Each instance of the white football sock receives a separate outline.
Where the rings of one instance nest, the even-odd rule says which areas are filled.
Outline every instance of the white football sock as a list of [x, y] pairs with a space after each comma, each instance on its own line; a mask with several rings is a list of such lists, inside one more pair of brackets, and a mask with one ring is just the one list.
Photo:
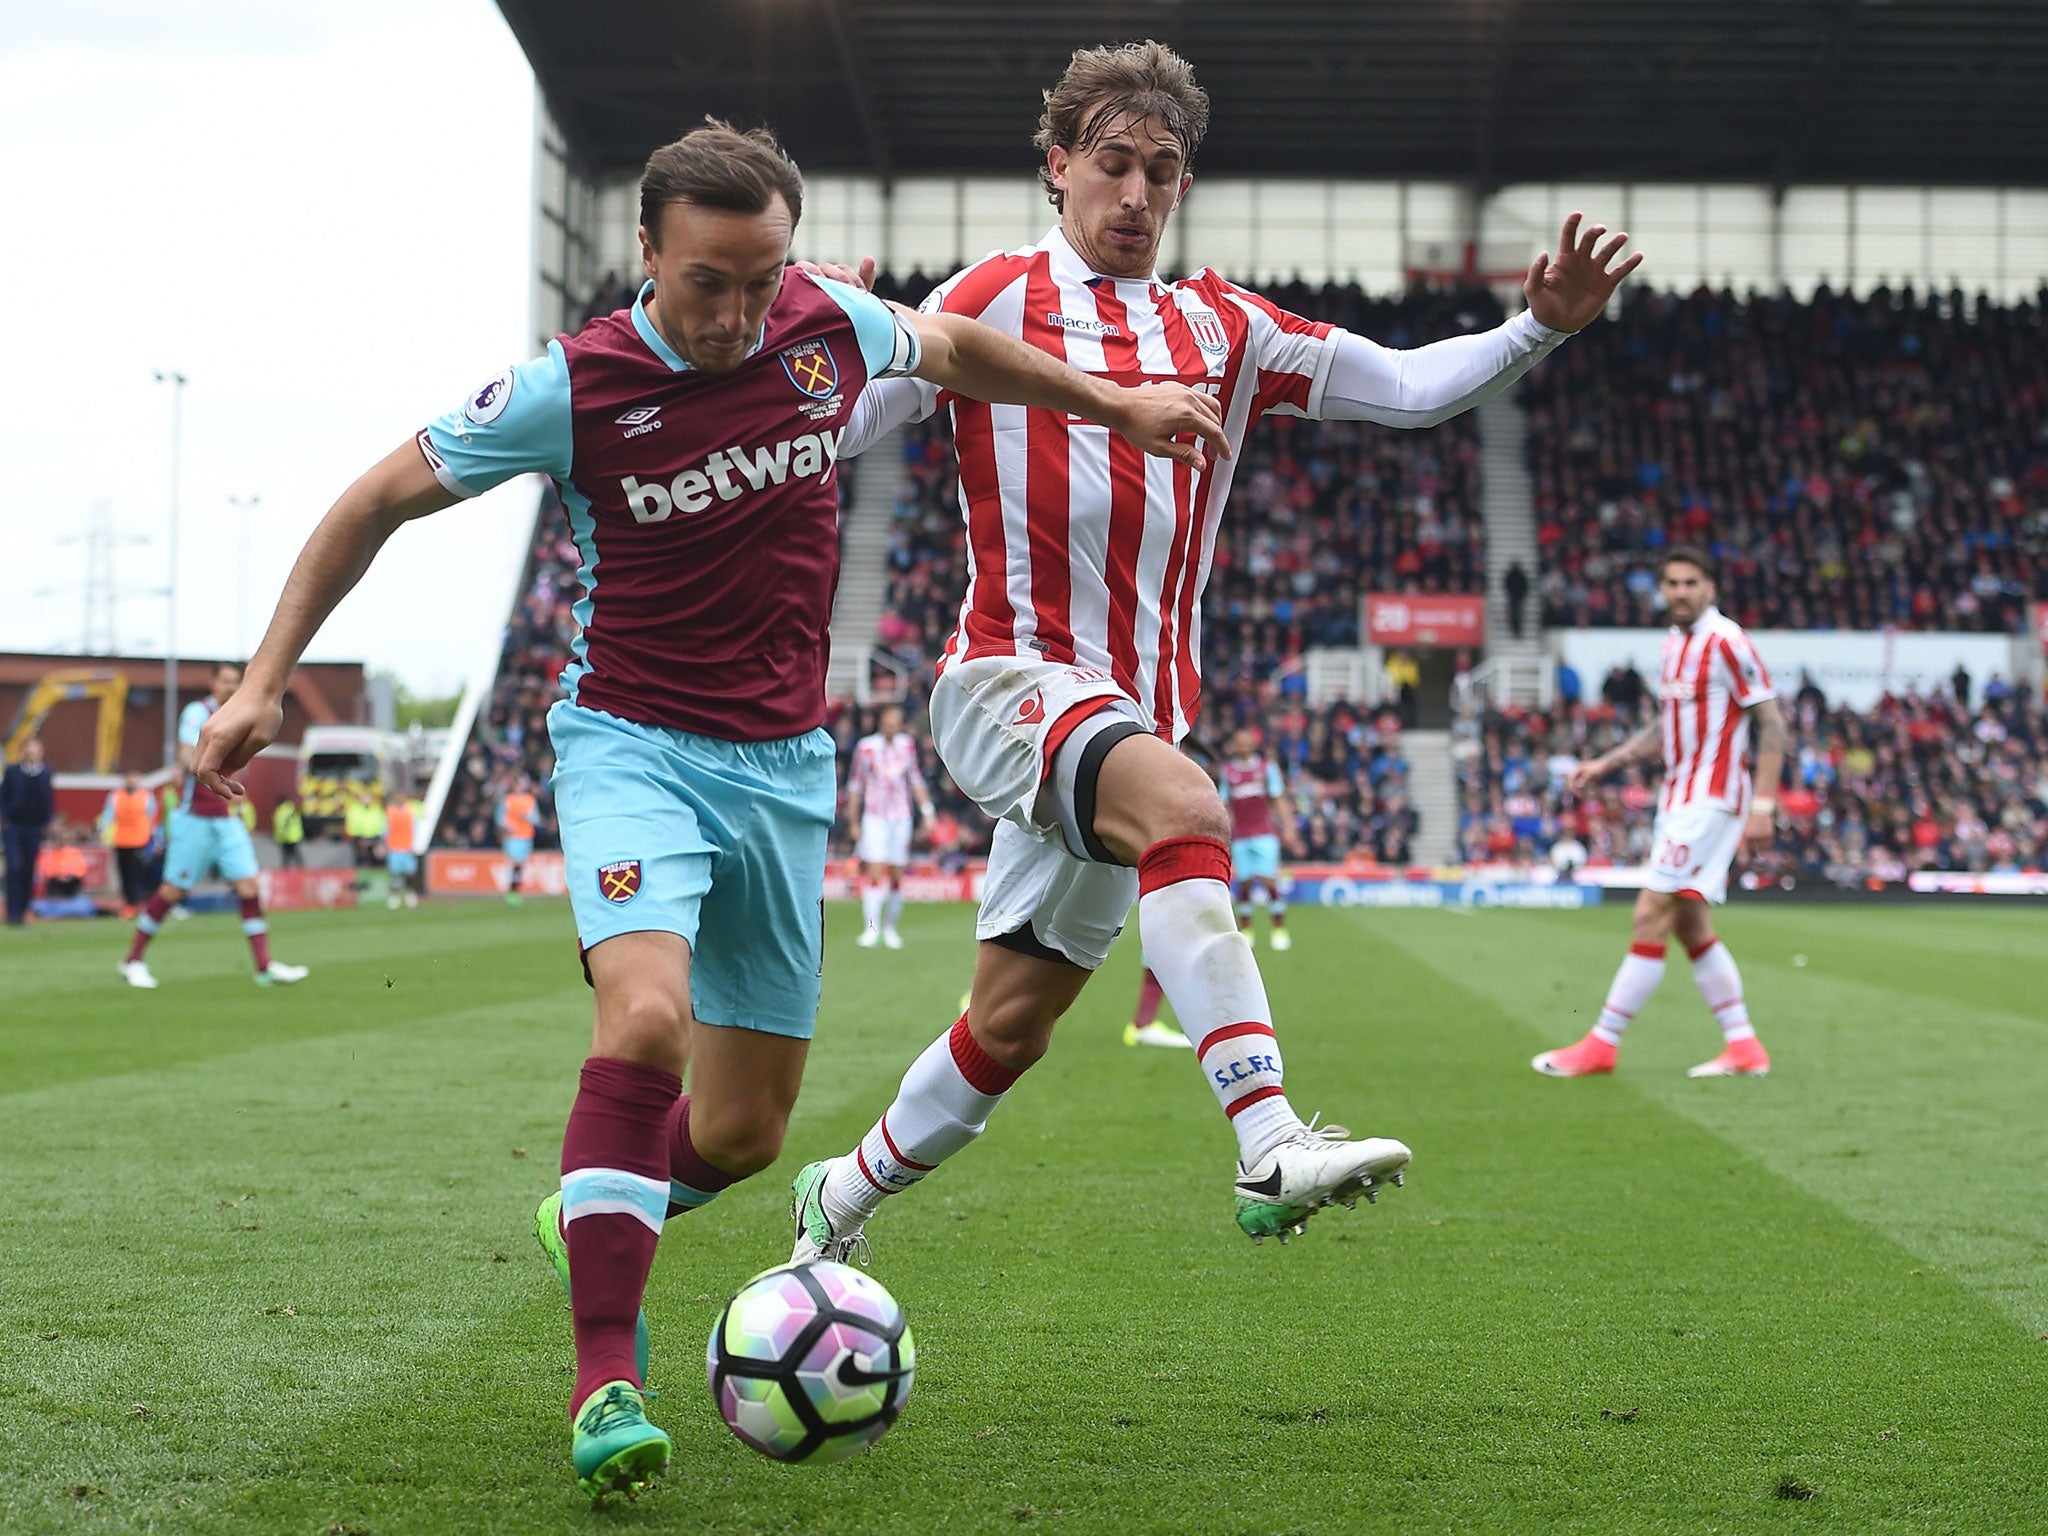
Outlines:
[[1239, 1140], [1241, 1162], [1248, 1168], [1303, 1124], [1282, 1090], [1282, 1061], [1270, 1020], [1270, 1008], [1251, 945], [1238, 928], [1231, 898], [1229, 850], [1219, 839], [1190, 837], [1165, 840], [1147, 849], [1140, 859], [1139, 927], [1145, 953]]
[[1739, 970], [1725, 944], [1716, 938], [1692, 957], [1692, 977], [1729, 1043], [1756, 1037], [1746, 1007]]
[[820, 1193], [826, 1212], [835, 1225], [860, 1221], [873, 1214], [886, 1197], [917, 1184], [940, 1163], [979, 1137], [990, 1114], [1019, 1075], [995, 1063], [973, 1039], [964, 1016], [911, 1064], [893, 1102], [850, 1155], [834, 1160]]
[[900, 886], [893, 886], [887, 890], [883, 922], [886, 929], [893, 933], [897, 928], [903, 906], [903, 898]]
[[881, 911], [886, 889], [873, 881], [863, 885], [861, 896], [864, 924], [867, 931], [874, 931], [879, 925]]
[[1660, 944], [1635, 943], [1621, 963], [1593, 1031], [1595, 1035], [1611, 1044], [1619, 1045], [1630, 1022], [1655, 991], [1665, 971], [1665, 946]]

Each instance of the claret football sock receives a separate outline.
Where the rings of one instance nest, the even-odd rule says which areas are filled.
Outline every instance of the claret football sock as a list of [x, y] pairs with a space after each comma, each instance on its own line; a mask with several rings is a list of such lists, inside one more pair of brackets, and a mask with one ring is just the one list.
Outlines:
[[571, 1410], [610, 1381], [639, 1381], [635, 1359], [635, 1334], [643, 1293], [671, 1195], [670, 1115], [681, 1092], [680, 1079], [671, 1072], [624, 1060], [591, 1056], [583, 1065], [579, 1090], [565, 1130], [562, 1157], [562, 1222], [575, 1281], [571, 1298], [578, 1368]]
[[171, 904], [160, 893], [152, 896], [136, 921], [136, 928], [126, 962], [133, 963], [141, 960], [150, 942], [159, 931], [171, 908]]
[[1239, 930], [1230, 897], [1231, 861], [1227, 844], [1211, 837], [1168, 838], [1145, 850], [1139, 861], [1139, 924], [1144, 950], [1240, 1143], [1240, 1159], [1248, 1168], [1303, 1126], [1282, 1087], [1282, 1063], [1266, 994], [1249, 940]]
[[895, 1099], [850, 1156], [834, 1160], [820, 1197], [833, 1223], [856, 1223], [873, 1214], [887, 1196], [909, 1188], [980, 1135], [991, 1113], [1020, 1074], [1000, 1066], [973, 1040], [965, 1015], [926, 1049], [907, 1070]]
[[690, 1136], [690, 1094], [681, 1094], [668, 1113], [666, 1122], [670, 1161], [669, 1166], [670, 1183], [666, 1217], [670, 1219], [705, 1205], [741, 1178], [716, 1168], [700, 1154]]
[[267, 935], [268, 930], [259, 897], [241, 897], [240, 906], [242, 927], [251, 949], [255, 971], [262, 972], [269, 970], [271, 959]]
[[1141, 1028], [1153, 1024], [1157, 1019], [1164, 993], [1154, 972], [1147, 966], [1142, 975], [1137, 1003], [1133, 1014], [1132, 1023]]

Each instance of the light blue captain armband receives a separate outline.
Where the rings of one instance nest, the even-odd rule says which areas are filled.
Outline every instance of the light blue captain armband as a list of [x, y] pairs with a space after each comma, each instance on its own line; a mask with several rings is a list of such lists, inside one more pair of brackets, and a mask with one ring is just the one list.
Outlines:
[[817, 285], [843, 308], [853, 323], [870, 380], [874, 380], [911, 375], [921, 363], [921, 343], [914, 325], [887, 304], [866, 291], [829, 279], [817, 278]]
[[196, 700], [187, 704], [180, 713], [178, 733], [179, 742], [188, 745], [197, 745], [206, 722], [211, 714], [203, 700]]
[[572, 467], [572, 429], [569, 373], [560, 343], [551, 340], [544, 356], [505, 370], [471, 393], [461, 405], [431, 422], [417, 434], [418, 446], [440, 484], [450, 493], [467, 499], [525, 473], [541, 473], [566, 481]]

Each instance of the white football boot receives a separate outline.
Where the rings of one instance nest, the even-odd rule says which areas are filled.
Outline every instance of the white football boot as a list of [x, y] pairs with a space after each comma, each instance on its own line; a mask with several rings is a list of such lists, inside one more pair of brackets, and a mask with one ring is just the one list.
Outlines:
[[146, 989], [155, 989], [159, 984], [149, 969], [145, 961], [144, 960], [124, 961], [119, 968], [119, 974], [132, 987]]
[[289, 985], [304, 980], [309, 973], [308, 968], [273, 960], [266, 970], [255, 973], [256, 984], [260, 986]]
[[899, 933], [894, 927], [884, 929], [882, 936], [883, 943], [889, 950], [901, 950], [904, 946], [904, 942]]
[[878, 929], [872, 928], [865, 928], [857, 942], [859, 947], [869, 949], [877, 946], [881, 937]]
[[1275, 1235], [1283, 1242], [1303, 1231], [1306, 1221], [1321, 1208], [1336, 1202], [1352, 1208], [1361, 1194], [1371, 1204], [1383, 1187], [1403, 1184], [1403, 1172], [1411, 1157], [1410, 1148], [1397, 1140], [1375, 1138], [1352, 1141], [1346, 1128], [1334, 1125], [1317, 1128], [1312, 1122], [1282, 1142], [1249, 1168], [1240, 1163], [1236, 1183], [1235, 1212], [1238, 1225], [1256, 1243]]

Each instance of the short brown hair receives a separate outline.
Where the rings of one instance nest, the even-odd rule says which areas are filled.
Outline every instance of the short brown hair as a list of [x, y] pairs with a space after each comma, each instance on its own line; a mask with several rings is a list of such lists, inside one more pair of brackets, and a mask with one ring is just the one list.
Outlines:
[[802, 173], [772, 133], [764, 127], [741, 131], [722, 120], [707, 116], [704, 125], [655, 150], [646, 163], [640, 185], [640, 223], [658, 248], [660, 220], [667, 205], [680, 202], [746, 214], [764, 213], [778, 194], [790, 209], [792, 231], [800, 218], [803, 199]]
[[1712, 557], [1696, 546], [1680, 544], [1669, 546], [1660, 557], [1656, 567], [1660, 578], [1672, 563], [1688, 563], [1694, 565], [1709, 582], [1718, 583], [1717, 569]]
[[1181, 146], [1186, 161], [1191, 161], [1209, 125], [1209, 97], [1196, 82], [1192, 65], [1161, 42], [1145, 41], [1076, 50], [1058, 84], [1043, 93], [1044, 106], [1034, 143], [1040, 154], [1039, 178], [1053, 206], [1063, 209], [1064, 193], [1055, 187], [1043, 155], [1055, 144], [1071, 152], [1090, 150], [1114, 127], [1157, 115]]

